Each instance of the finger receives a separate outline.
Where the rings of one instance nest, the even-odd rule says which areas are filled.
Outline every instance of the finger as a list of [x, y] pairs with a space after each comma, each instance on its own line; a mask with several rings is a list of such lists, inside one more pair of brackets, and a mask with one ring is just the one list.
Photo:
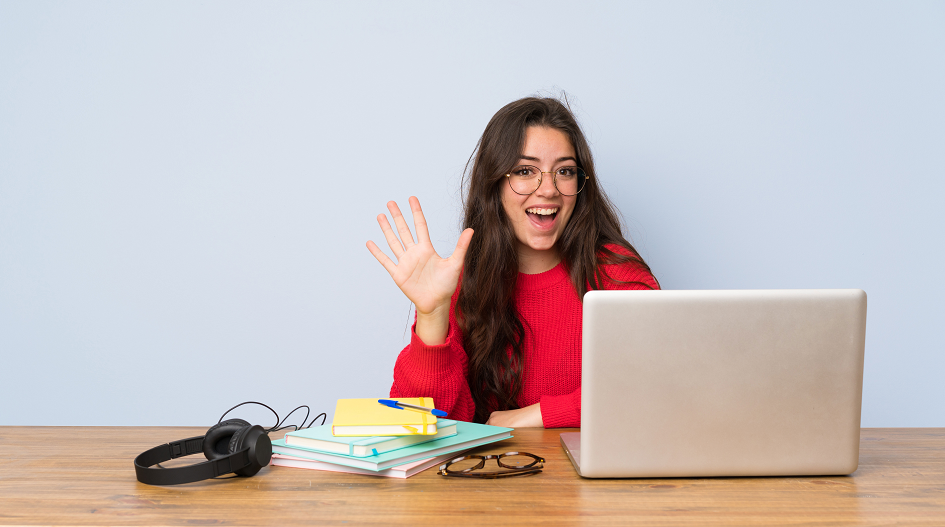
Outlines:
[[414, 221], [418, 244], [424, 242], [432, 244], [429, 233], [427, 224], [420, 205], [419, 201], [416, 197], [412, 196], [409, 199], [411, 210]]
[[408, 249], [415, 244], [412, 234], [398, 206], [393, 200], [388, 203], [388, 209], [390, 211], [404, 248]]
[[396, 264], [372, 241], [368, 241], [366, 245], [370, 252], [393, 277], [394, 272], [396, 269]]
[[453, 253], [449, 258], [451, 260], [455, 259], [461, 262], [465, 260], [465, 256], [471, 242], [474, 232], [472, 228], [467, 228], [460, 235]]
[[385, 238], [395, 257], [399, 260], [405, 251], [405, 249], [393, 231], [386, 215], [381, 214], [376, 218], [384, 234]]

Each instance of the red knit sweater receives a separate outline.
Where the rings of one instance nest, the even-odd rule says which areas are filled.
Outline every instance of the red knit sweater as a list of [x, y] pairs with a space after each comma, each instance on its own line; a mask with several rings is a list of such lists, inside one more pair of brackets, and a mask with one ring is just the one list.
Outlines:
[[[545, 428], [579, 427], [581, 407], [581, 377], [582, 305], [564, 267], [561, 263], [549, 271], [535, 275], [519, 274], [513, 300], [527, 330], [524, 342], [523, 387], [517, 401], [520, 407], [539, 403]], [[428, 346], [412, 331], [411, 343], [403, 349], [396, 362], [390, 397], [433, 397], [437, 408], [447, 411], [451, 419], [469, 421], [473, 419], [475, 407], [467, 381], [467, 357], [454, 311], [458, 294], [454, 294], [451, 302], [448, 334], [444, 345]], [[643, 282], [657, 290], [658, 285], [650, 273], [634, 264], [604, 266], [608, 275], [618, 280]], [[605, 289], [647, 289], [639, 285], [609, 283]]]

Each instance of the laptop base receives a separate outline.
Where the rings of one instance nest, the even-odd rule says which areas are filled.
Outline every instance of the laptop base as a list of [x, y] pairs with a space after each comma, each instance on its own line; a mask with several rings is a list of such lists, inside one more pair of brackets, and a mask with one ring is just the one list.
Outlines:
[[581, 436], [580, 432], [566, 432], [560, 434], [560, 441], [568, 457], [572, 463], [578, 475], [585, 477], [581, 474], [580, 463], [580, 454]]

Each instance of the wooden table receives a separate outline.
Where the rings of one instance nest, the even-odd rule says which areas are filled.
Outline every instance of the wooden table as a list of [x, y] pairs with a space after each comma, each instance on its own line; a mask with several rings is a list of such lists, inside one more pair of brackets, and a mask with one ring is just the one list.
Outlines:
[[[866, 429], [862, 430], [859, 470], [849, 477], [727, 478], [643, 480], [587, 480], [577, 476], [557, 440], [561, 430], [518, 429], [514, 438], [479, 450], [484, 452], [529, 451], [546, 457], [546, 470], [537, 476], [492, 480], [445, 478], [429, 470], [406, 480], [267, 466], [256, 477], [209, 481], [173, 487], [152, 487], [136, 482], [132, 461], [139, 452], [161, 443], [205, 433], [205, 429], [158, 427], [0, 427], [0, 524], [142, 525], [377, 524], [411, 524], [426, 526], [532, 524], [604, 524], [757, 525], [945, 525], [945, 429]], [[198, 455], [184, 460], [203, 460]]]

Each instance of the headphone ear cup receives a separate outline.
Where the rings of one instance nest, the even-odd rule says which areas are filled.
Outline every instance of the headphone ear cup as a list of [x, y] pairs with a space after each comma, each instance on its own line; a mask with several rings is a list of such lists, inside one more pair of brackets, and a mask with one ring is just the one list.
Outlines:
[[268, 465], [271, 460], [272, 450], [271, 441], [265, 430], [260, 425], [254, 425], [240, 429], [234, 434], [229, 443], [229, 450], [231, 454], [249, 448], [248, 456], [250, 461], [250, 465], [235, 471], [236, 474], [242, 476], [253, 476], [264, 466]]
[[253, 426], [244, 420], [240, 419], [229, 419], [212, 426], [205, 435], [203, 443], [203, 451], [208, 460], [213, 460], [225, 457], [231, 453], [230, 446], [231, 440], [233, 436], [245, 428]]
[[241, 428], [233, 434], [228, 444], [228, 453], [232, 454], [242, 449], [243, 445], [240, 444], [240, 439], [246, 436], [246, 433], [253, 427], [249, 426]]

